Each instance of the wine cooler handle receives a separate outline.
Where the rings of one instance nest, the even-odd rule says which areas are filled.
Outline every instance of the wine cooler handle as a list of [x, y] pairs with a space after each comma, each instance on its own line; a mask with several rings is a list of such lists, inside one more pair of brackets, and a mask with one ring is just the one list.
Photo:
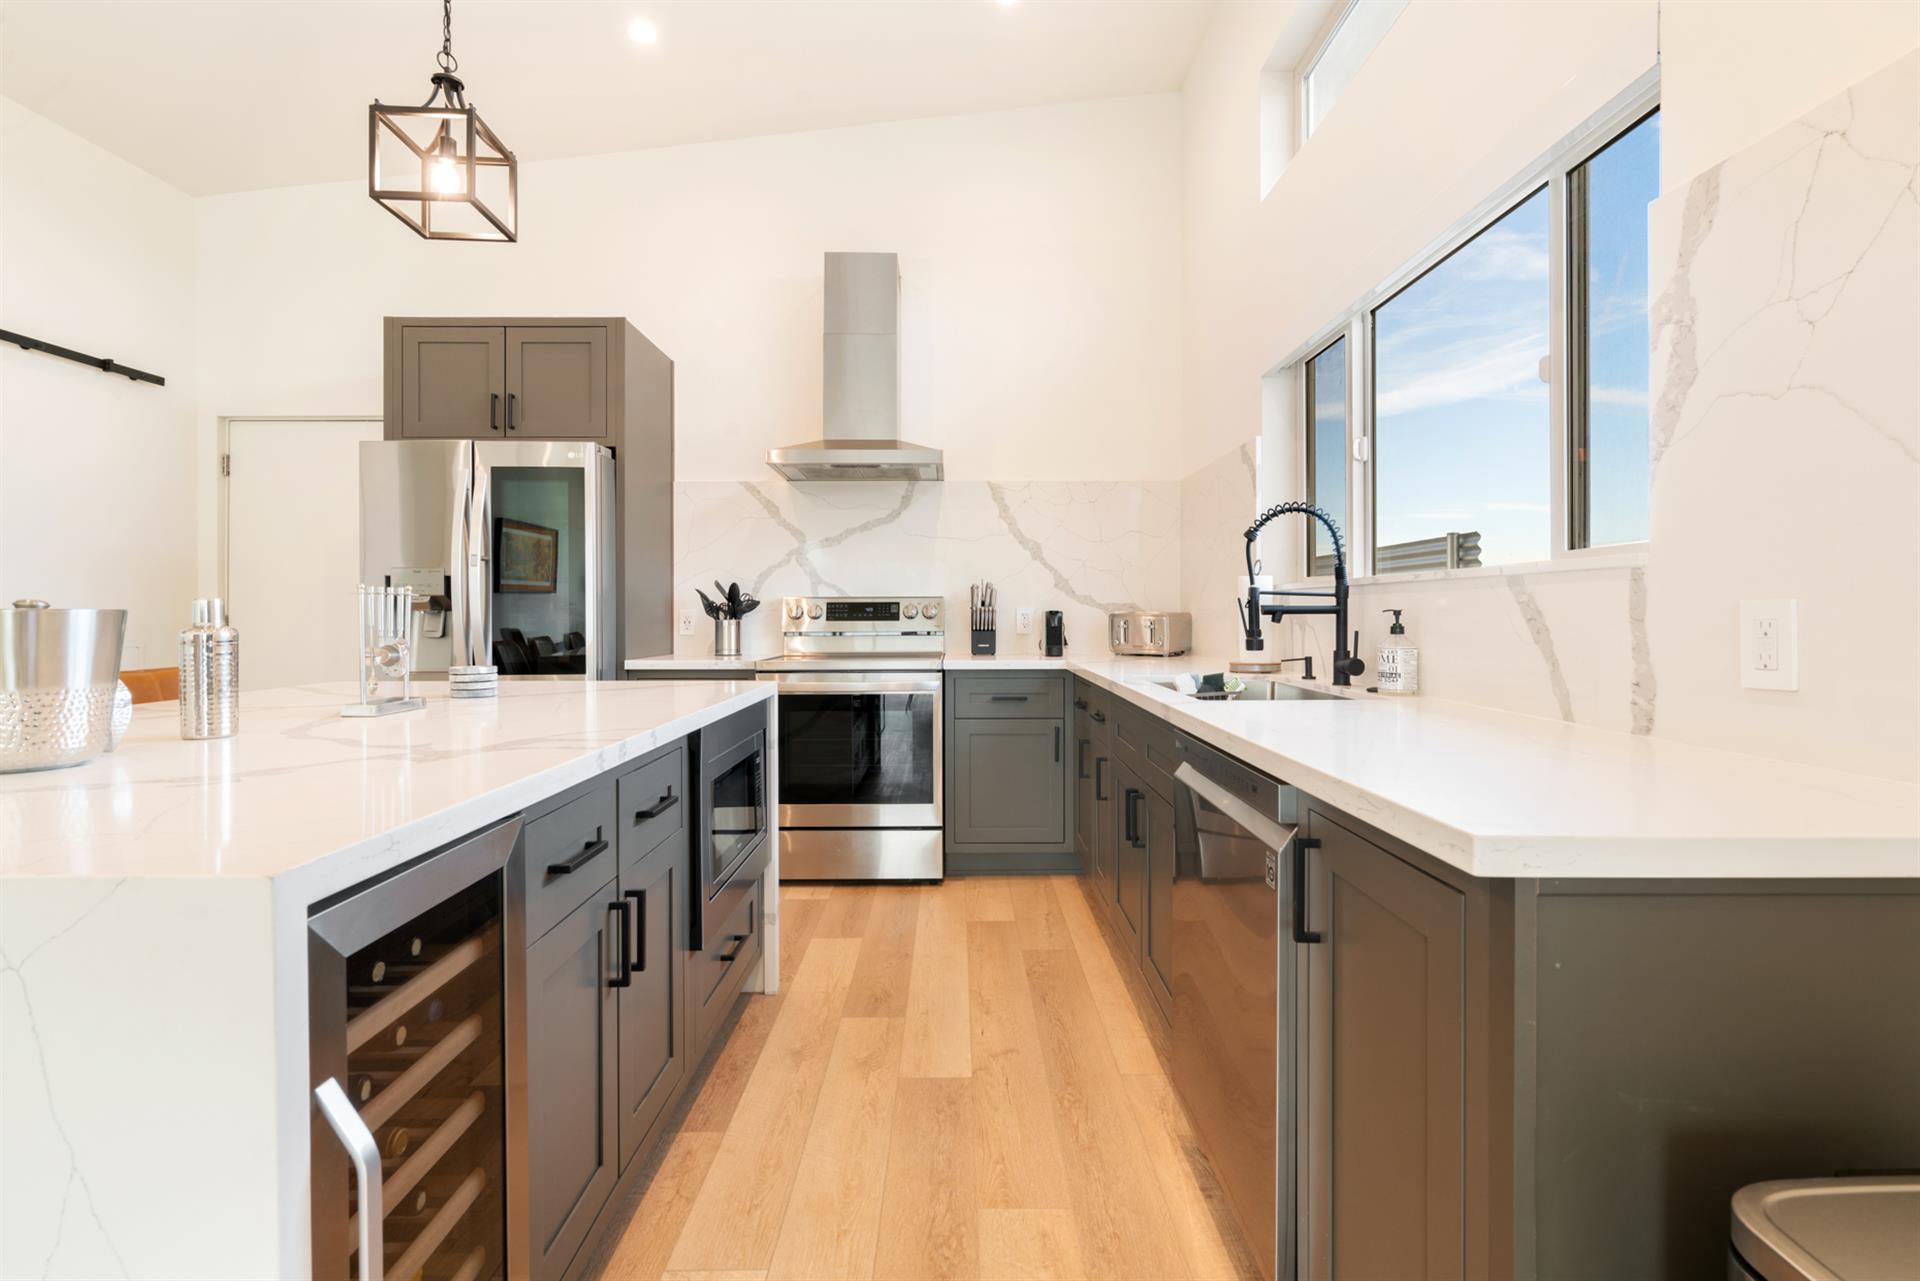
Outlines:
[[608, 987], [623, 988], [631, 985], [633, 972], [632, 960], [629, 950], [632, 923], [631, 914], [631, 904], [624, 899], [617, 899], [607, 905], [609, 912], [619, 917], [615, 949], [619, 965], [619, 973], [608, 978]]
[[636, 919], [636, 943], [633, 955], [635, 959], [629, 962], [631, 972], [644, 973], [646, 969], [646, 941], [645, 890], [626, 890], [622, 897], [633, 901], [633, 913]]
[[358, 1281], [384, 1281], [383, 1207], [381, 1162], [376, 1140], [335, 1078], [329, 1078], [314, 1089], [316, 1102], [328, 1123], [347, 1150], [354, 1168], [357, 1183]]

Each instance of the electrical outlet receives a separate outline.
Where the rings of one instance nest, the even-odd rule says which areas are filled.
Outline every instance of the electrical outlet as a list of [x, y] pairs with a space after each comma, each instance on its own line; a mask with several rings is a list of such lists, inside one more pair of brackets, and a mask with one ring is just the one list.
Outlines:
[[1016, 611], [1016, 633], [1023, 635], [1031, 634], [1033, 630], [1033, 619], [1034, 611], [1032, 607], [1018, 607]]
[[696, 621], [692, 610], [682, 610], [679, 619], [679, 635], [684, 636], [691, 636], [695, 634], [696, 628]]
[[1741, 601], [1740, 610], [1740, 682], [1744, 688], [1789, 691], [1798, 690], [1797, 619], [1797, 601], [1790, 599]]

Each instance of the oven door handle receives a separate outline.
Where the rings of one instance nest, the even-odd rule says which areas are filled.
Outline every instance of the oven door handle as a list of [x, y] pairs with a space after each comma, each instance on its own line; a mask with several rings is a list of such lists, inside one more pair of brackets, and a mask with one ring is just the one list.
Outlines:
[[795, 681], [780, 679], [776, 673], [778, 693], [820, 694], [938, 693], [941, 687], [940, 679], [900, 680], [888, 680], [861, 682], [839, 682], [828, 679], [807, 679]]

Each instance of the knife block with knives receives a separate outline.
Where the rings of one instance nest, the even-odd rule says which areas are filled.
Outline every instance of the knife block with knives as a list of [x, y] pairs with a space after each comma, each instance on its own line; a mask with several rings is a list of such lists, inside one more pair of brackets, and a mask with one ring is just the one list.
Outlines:
[[970, 587], [970, 616], [971, 654], [978, 656], [991, 656], [997, 652], [997, 631], [995, 605], [997, 592], [991, 582], [984, 581]]

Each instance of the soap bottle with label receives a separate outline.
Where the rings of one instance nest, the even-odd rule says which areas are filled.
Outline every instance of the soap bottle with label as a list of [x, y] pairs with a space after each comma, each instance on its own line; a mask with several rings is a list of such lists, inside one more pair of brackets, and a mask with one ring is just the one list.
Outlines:
[[1386, 637], [1378, 648], [1377, 683], [1378, 692], [1384, 695], [1412, 695], [1418, 691], [1419, 650], [1408, 641], [1400, 609], [1386, 609], [1381, 612], [1393, 614], [1393, 622]]

